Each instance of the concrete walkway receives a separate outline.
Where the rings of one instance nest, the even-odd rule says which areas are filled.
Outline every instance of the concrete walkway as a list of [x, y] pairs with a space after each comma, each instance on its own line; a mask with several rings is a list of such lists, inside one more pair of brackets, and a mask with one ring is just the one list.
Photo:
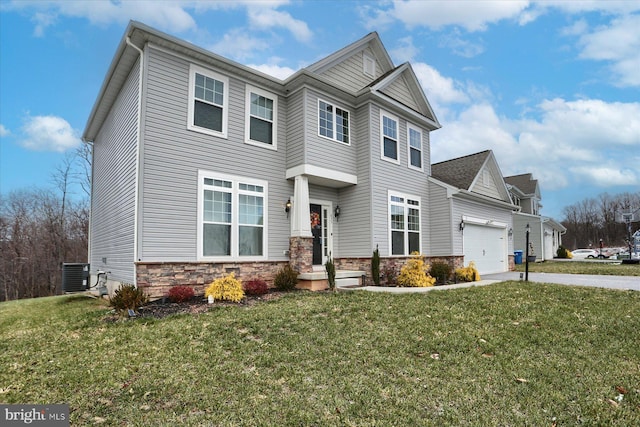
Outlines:
[[[529, 273], [529, 281], [533, 282], [592, 287], [597, 287], [621, 290], [631, 290], [640, 291], [640, 276], [613, 276], [591, 275], [565, 274], [539, 273]], [[339, 290], [365, 290], [375, 292], [385, 292], [397, 294], [408, 293], [421, 293], [440, 290], [474, 287], [475, 286], [484, 286], [505, 281], [520, 281], [520, 272], [505, 272], [500, 273], [484, 275], [481, 281], [475, 282], [429, 287], [416, 288], [406, 287], [388, 287], [376, 286], [354, 287], [338, 287]]]
[[[533, 273], [529, 272], [529, 282], [551, 283], [556, 284], [595, 287], [623, 290], [633, 290], [640, 291], [640, 276], [619, 276], [597, 275], [566, 274], [544, 273]], [[510, 280], [520, 280], [520, 272], [505, 272], [494, 274], [484, 275], [483, 279], [503, 281]]]

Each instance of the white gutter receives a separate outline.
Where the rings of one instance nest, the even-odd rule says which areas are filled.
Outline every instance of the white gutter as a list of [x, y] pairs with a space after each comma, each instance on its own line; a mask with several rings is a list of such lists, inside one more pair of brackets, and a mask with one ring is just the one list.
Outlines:
[[142, 132], [141, 128], [142, 110], [142, 92], [144, 65], [144, 52], [134, 44], [131, 41], [129, 35], [126, 38], [126, 44], [136, 50], [140, 54], [138, 91], [138, 102], [137, 129], [135, 179], [134, 202], [134, 270], [133, 285], [137, 287], [137, 273], [135, 265], [138, 259], [138, 235], [139, 195], [140, 151]]

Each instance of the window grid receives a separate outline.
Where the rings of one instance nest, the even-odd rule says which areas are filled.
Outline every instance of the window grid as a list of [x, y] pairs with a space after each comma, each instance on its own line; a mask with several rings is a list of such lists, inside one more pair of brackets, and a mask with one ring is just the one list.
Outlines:
[[223, 106], [224, 102], [224, 82], [196, 73], [195, 86], [195, 97], [198, 99], [214, 105]]
[[415, 168], [422, 169], [422, 135], [420, 131], [410, 126], [408, 128], [409, 156], [409, 162], [410, 166]]
[[389, 194], [390, 230], [390, 245], [391, 255], [408, 255], [414, 252], [420, 252], [420, 202], [418, 198], [412, 198]]
[[350, 143], [349, 118], [349, 112], [322, 100], [318, 100], [318, 134], [336, 141], [348, 144]]
[[398, 120], [383, 114], [382, 117], [382, 154], [384, 158], [397, 162], [399, 161], [398, 152]]

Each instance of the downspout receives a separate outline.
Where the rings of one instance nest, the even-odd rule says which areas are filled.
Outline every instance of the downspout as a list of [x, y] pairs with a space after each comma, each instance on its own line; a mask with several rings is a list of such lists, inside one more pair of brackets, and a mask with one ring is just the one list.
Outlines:
[[141, 127], [142, 111], [142, 97], [143, 83], [144, 61], [144, 52], [130, 41], [130, 36], [126, 36], [126, 44], [136, 50], [139, 54], [140, 59], [139, 68], [138, 95], [138, 100], [137, 129], [135, 179], [134, 204], [134, 270], [133, 285], [137, 287], [137, 268], [136, 263], [138, 260], [138, 231], [139, 201], [139, 185], [140, 163], [140, 149], [142, 133]]

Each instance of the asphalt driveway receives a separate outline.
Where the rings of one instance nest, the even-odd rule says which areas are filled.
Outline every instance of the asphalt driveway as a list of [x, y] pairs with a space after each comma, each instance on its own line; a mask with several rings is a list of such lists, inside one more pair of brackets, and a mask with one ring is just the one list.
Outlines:
[[[618, 276], [596, 275], [565, 274], [545, 273], [533, 273], [529, 272], [529, 281], [534, 282], [548, 283], [579, 286], [598, 287], [612, 289], [640, 291], [640, 276]], [[520, 280], [520, 275], [525, 273], [515, 272], [505, 272], [501, 273], [482, 275], [482, 279], [503, 281], [510, 280]]]

